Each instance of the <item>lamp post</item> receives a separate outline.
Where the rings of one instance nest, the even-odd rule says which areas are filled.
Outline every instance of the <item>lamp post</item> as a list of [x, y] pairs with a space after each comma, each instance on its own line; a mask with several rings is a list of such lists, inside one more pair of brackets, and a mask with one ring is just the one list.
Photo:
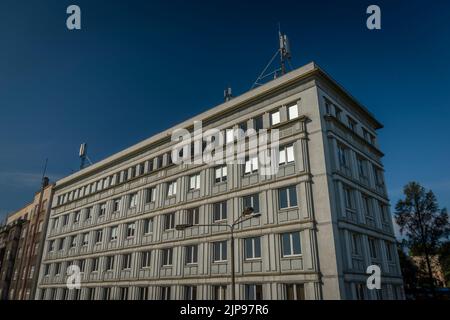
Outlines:
[[[220, 225], [228, 227], [230, 229], [231, 241], [231, 276], [232, 296], [232, 300], [235, 300], [235, 245], [234, 230], [236, 226], [244, 222], [253, 218], [260, 217], [261, 213], [253, 214], [254, 210], [252, 207], [248, 207], [243, 210], [241, 217], [240, 215], [232, 224], [200, 224], [195, 226], [220, 226]], [[193, 226], [193, 224], [180, 224], [176, 226], [176, 230], [182, 231]]]

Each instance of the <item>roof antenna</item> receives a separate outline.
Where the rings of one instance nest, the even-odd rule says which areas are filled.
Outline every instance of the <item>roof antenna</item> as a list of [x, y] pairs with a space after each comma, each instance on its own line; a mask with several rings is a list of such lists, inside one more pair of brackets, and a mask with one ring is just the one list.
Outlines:
[[88, 160], [90, 165], [92, 165], [92, 162], [87, 155], [87, 145], [86, 143], [82, 143], [80, 146], [79, 155], [81, 161], [80, 166], [80, 170], [84, 169], [86, 166], [86, 159]]
[[[287, 73], [287, 63], [292, 71], [293, 68], [290, 61], [291, 59], [291, 54], [289, 40], [286, 34], [283, 34], [281, 31], [280, 23], [278, 23], [278, 27], [279, 47], [266, 66], [256, 80], [250, 89], [256, 88], [255, 87], [263, 84], [264, 79], [272, 75], [274, 79]], [[267, 72], [269, 68], [273, 63], [278, 55], [280, 59], [280, 65], [278, 66], [272, 71], [268, 73]]]
[[232, 94], [232, 90], [230, 86], [228, 86], [224, 91], [224, 98], [225, 102], [226, 102], [232, 99], [233, 98]]

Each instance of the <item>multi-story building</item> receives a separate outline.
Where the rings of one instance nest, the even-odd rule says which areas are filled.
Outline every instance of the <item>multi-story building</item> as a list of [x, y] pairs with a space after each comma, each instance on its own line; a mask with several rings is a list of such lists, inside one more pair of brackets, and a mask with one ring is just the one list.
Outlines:
[[0, 299], [17, 300], [25, 300], [34, 299], [41, 261], [46, 232], [46, 226], [48, 222], [53, 192], [53, 185], [49, 184], [48, 178], [44, 178], [43, 183], [43, 188], [34, 195], [33, 201], [17, 211], [8, 216], [4, 230], [8, 230], [8, 235], [5, 243], [8, 249], [7, 253], [3, 260], [5, 265], [0, 268], [2, 275], [1, 294]]
[[[16, 220], [11, 222], [0, 227], [0, 300], [6, 300], [10, 297], [8, 296], [11, 282], [13, 275], [15, 259], [21, 234], [22, 226], [25, 220], [21, 219]], [[12, 294], [14, 295], [14, 290]]]
[[[36, 299], [231, 299], [231, 247], [230, 234], [224, 223], [231, 224], [250, 205], [259, 216], [246, 221], [235, 229], [236, 299], [402, 299], [402, 282], [381, 161], [383, 154], [379, 149], [376, 130], [383, 127], [366, 108], [359, 103], [314, 63], [310, 63], [101, 161], [60, 180], [56, 184]], [[183, 128], [192, 132], [194, 121], [202, 121], [203, 129], [217, 128], [225, 131], [225, 143], [237, 143], [228, 129], [266, 129], [279, 132], [279, 171], [273, 175], [261, 175], [259, 161], [249, 154], [244, 164], [173, 164], [172, 149], [177, 142], [170, 139], [174, 130]], [[382, 290], [368, 290], [366, 268], [374, 263], [382, 269]], [[82, 287], [72, 290], [67, 287], [67, 267], [74, 265], [79, 267]], [[181, 231], [177, 225], [190, 225]]]

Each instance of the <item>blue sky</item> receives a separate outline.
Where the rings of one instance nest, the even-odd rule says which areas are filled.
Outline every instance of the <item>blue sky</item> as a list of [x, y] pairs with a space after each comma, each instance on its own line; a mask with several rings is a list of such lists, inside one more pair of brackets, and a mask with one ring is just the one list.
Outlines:
[[[385, 126], [379, 133], [390, 197], [394, 203], [401, 194], [402, 186], [413, 179], [434, 190], [442, 206], [450, 206], [449, 131], [446, 127], [450, 120], [450, 3], [446, 1], [355, 1], [268, 1], [264, 3], [249, 1], [102, 1], [63, 0], [43, 1], [1, 0], [0, 9], [0, 215], [16, 210], [32, 199], [33, 192], [37, 190], [45, 158], [49, 158], [48, 175], [53, 180], [66, 176], [79, 167], [78, 149], [80, 142], [88, 142], [91, 160], [98, 161], [221, 102], [224, 86], [231, 85], [235, 95], [246, 92], [277, 47], [277, 22], [290, 37], [295, 68], [314, 60], [372, 111]], [[82, 31], [68, 31], [65, 26], [66, 7], [71, 4], [80, 5], [82, 13]], [[382, 8], [382, 30], [370, 31], [365, 27], [367, 5], [376, 3]]]

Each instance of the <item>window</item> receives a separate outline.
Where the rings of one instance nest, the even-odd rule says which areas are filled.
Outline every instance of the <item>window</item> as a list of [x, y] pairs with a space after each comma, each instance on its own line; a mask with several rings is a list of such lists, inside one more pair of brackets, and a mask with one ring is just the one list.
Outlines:
[[336, 106], [335, 107], [335, 117], [340, 121], [342, 121], [342, 110]]
[[[70, 217], [66, 214], [67, 215], [63, 215], [62, 220], [62, 225], [65, 226], [68, 224], [68, 217]], [[40, 222], [38, 231], [40, 231], [38, 232], [42, 231], [42, 222]]]
[[184, 286], [184, 300], [196, 300], [197, 298], [197, 287], [195, 286]]
[[61, 251], [64, 249], [65, 242], [65, 238], [61, 238], [59, 241], [59, 245], [58, 250]]
[[247, 121], [245, 121], [240, 123], [239, 122], [239, 126], [238, 124], [239, 129], [243, 131], [244, 135], [245, 133], [246, 132], [248, 127], [247, 125]]
[[263, 116], [261, 115], [259, 116], [258, 116], [253, 119], [254, 129], [256, 131], [263, 129]]
[[138, 194], [136, 193], [132, 193], [131, 195], [130, 193], [129, 204], [129, 208], [135, 208], [137, 206], [137, 202]]
[[288, 106], [288, 120], [292, 120], [296, 118], [298, 118], [298, 108], [297, 104], [292, 105]]
[[198, 225], [199, 223], [199, 208], [197, 207], [195, 208], [191, 208], [187, 210], [187, 224], [192, 225]]
[[222, 221], [227, 219], [227, 205], [226, 201], [222, 201], [224, 202], [221, 202], [213, 204], [213, 218], [214, 222]]
[[355, 233], [351, 233], [351, 237], [352, 255], [354, 255], [359, 256], [361, 253], [361, 248], [360, 235], [359, 235]]
[[140, 287], [138, 288], [139, 300], [148, 300], [149, 298], [149, 288], [147, 287]]
[[344, 146], [342, 144], [338, 144], [338, 155], [339, 165], [341, 169], [348, 168], [349, 168], [349, 164], [347, 160], [347, 153], [348, 149]]
[[216, 262], [226, 261], [227, 259], [227, 242], [225, 241], [221, 241], [219, 242], [214, 242], [213, 245], [213, 261]]
[[177, 183], [176, 181], [172, 181], [167, 184], [167, 197], [171, 197], [176, 195]]
[[214, 285], [213, 288], [213, 300], [225, 300], [226, 298], [227, 289], [226, 285]]
[[82, 244], [83, 246], [87, 246], [89, 242], [89, 233], [84, 233], [83, 236], [83, 240]]
[[92, 259], [92, 272], [97, 272], [99, 269], [99, 258], [96, 258]]
[[352, 117], [347, 117], [348, 122], [348, 126], [350, 130], [356, 133], [357, 131], [357, 125], [356, 121], [351, 118]]
[[71, 243], [70, 241], [71, 245], [71, 249], [72, 248], [76, 247], [76, 242], [77, 236], [73, 235], [75, 236], [71, 236]]
[[296, 186], [289, 186], [291, 187], [282, 188], [278, 190], [279, 192], [279, 208], [282, 209], [296, 207], [298, 206], [297, 197]]
[[280, 123], [280, 111], [278, 110], [279, 111], [275, 111], [270, 114], [271, 126], [276, 125]]
[[80, 272], [85, 272], [86, 270], [86, 260], [80, 260], [80, 264], [79, 266], [80, 268]]
[[85, 218], [85, 222], [87, 220], [90, 220], [92, 217], [92, 208], [86, 208]]
[[102, 242], [103, 238], [103, 230], [101, 229], [97, 230], [96, 229], [95, 236], [95, 240], [97, 244]]
[[95, 300], [95, 288], [87, 288], [87, 296], [88, 300]]
[[99, 216], [100, 217], [101, 217], [105, 215], [106, 213], [106, 203], [102, 203], [101, 205], [100, 203]]
[[364, 208], [364, 212], [366, 216], [371, 217], [373, 217], [372, 205], [371, 200], [368, 195], [362, 195], [363, 204]]
[[116, 241], [118, 237], [118, 227], [116, 226], [114, 226], [110, 228], [110, 241]]
[[186, 246], [185, 249], [185, 263], [188, 264], [195, 264], [199, 261], [197, 260], [198, 252], [198, 246], [196, 245], [192, 245], [190, 246]]
[[[44, 276], [48, 276], [50, 273], [50, 264], [45, 264], [44, 267]], [[17, 276], [17, 272], [18, 272], [16, 269], [15, 273]]]
[[261, 300], [263, 295], [262, 294], [262, 285], [252, 284], [246, 284], [245, 287], [245, 300]]
[[226, 129], [225, 132], [225, 142], [226, 144], [230, 143], [234, 141], [234, 129], [230, 128], [231, 129]]
[[356, 283], [355, 286], [356, 292], [356, 296], [357, 300], [365, 300], [365, 284], [361, 283]]
[[162, 286], [164, 287], [160, 287], [161, 297], [160, 297], [161, 299], [159, 300], [170, 300], [171, 290], [171, 288], [166, 286]]
[[384, 203], [380, 202], [379, 203], [379, 204], [381, 215], [383, 222], [389, 222], [389, 212], [388, 208]]
[[227, 167], [225, 164], [224, 166], [216, 167], [215, 170], [215, 182], [218, 183], [227, 181]]
[[61, 263], [56, 263], [55, 266], [55, 275], [59, 275], [61, 271]]
[[344, 186], [343, 189], [344, 191], [345, 205], [347, 209], [355, 209], [354, 200], [354, 191], [351, 187], [347, 186]]
[[129, 289], [128, 287], [121, 287], [120, 290], [120, 300], [126, 300], [128, 299]]
[[163, 216], [164, 218], [164, 231], [169, 230], [171, 230], [175, 228], [175, 213], [168, 213]]
[[145, 191], [145, 202], [148, 203], [155, 202], [156, 196], [156, 190], [153, 186], [152, 188], [147, 188]]
[[292, 232], [288, 233], [284, 233], [281, 235], [282, 243], [282, 247], [283, 257], [295, 256], [301, 254], [301, 249], [300, 232]]
[[172, 264], [173, 249], [172, 248], [168, 248], [166, 249], [162, 249], [162, 266], [171, 266]]
[[144, 230], [144, 234], [146, 235], [152, 233], [153, 229], [153, 218], [148, 218], [143, 220]]
[[113, 212], [118, 212], [120, 209], [120, 199], [114, 199], [113, 202]]
[[258, 156], [253, 156], [255, 157], [247, 158], [245, 161], [244, 174], [247, 175], [258, 171]]
[[294, 154], [294, 147], [292, 144], [286, 146], [280, 147], [279, 152], [279, 164], [282, 165], [294, 162], [295, 161]]
[[141, 268], [149, 268], [151, 265], [151, 251], [144, 251], [146, 252], [142, 252], [141, 261]]
[[363, 179], [367, 178], [366, 169], [366, 160], [361, 157], [358, 156], [357, 159], [357, 163], [359, 178]]
[[102, 300], [110, 300], [112, 296], [112, 291], [110, 287], [105, 287], [104, 289], [103, 287], [102, 294]]
[[74, 222], [75, 224], [79, 222], [80, 220], [80, 212], [78, 211], [74, 213]]
[[386, 248], [387, 260], [390, 262], [394, 261], [393, 260], [393, 255], [394, 247], [392, 243], [386, 242]]
[[106, 259], [106, 270], [110, 271], [114, 269], [114, 256], [107, 256]]
[[249, 208], [249, 207], [253, 208], [255, 214], [260, 212], [259, 203], [259, 194], [251, 194], [253, 195], [244, 196], [243, 199], [243, 208]]
[[131, 269], [131, 261], [132, 257], [131, 254], [125, 254], [123, 255], [122, 256], [122, 270]]
[[378, 252], [377, 243], [376, 239], [372, 238], [368, 238], [370, 253], [370, 257], [374, 259], [376, 259], [378, 256]]
[[136, 227], [135, 223], [128, 223], [127, 226], [127, 238], [131, 238], [135, 236], [135, 231]]
[[193, 175], [189, 177], [189, 190], [201, 189], [200, 188], [200, 173]]
[[53, 221], [53, 228], [55, 231], [58, 227], [59, 223], [59, 218], [55, 218]]
[[261, 258], [261, 242], [260, 237], [252, 237], [254, 238], [250, 238], [244, 239], [245, 257], [245, 259], [254, 259]]
[[286, 295], [286, 299], [289, 300], [305, 300], [305, 297], [304, 284], [285, 284]]
[[374, 166], [373, 165], [373, 170], [374, 178], [376, 186], [378, 186], [379, 187], [384, 185], [382, 174], [382, 171], [376, 167]]

